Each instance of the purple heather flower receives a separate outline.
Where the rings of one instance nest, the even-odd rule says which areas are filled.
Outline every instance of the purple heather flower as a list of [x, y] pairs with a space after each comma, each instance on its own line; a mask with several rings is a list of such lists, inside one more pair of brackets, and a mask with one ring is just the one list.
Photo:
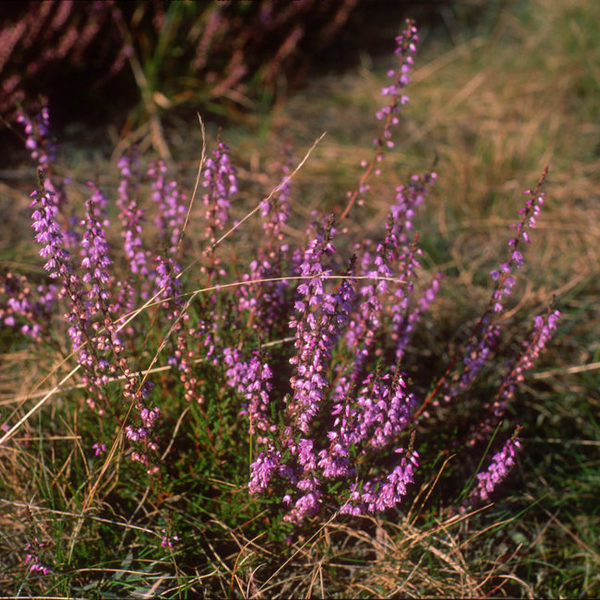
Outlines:
[[119, 186], [117, 204], [119, 211], [119, 220], [122, 226], [121, 235], [124, 240], [124, 249], [132, 273], [146, 278], [149, 272], [148, 265], [148, 252], [144, 250], [141, 236], [142, 232], [142, 224], [144, 220], [144, 210], [139, 207], [135, 194], [137, 189], [136, 182], [139, 177], [137, 150], [133, 149], [130, 155], [124, 155], [119, 161], [118, 166], [121, 172], [121, 180]]
[[38, 553], [46, 544], [40, 541], [35, 537], [32, 542], [27, 544], [24, 548], [25, 552], [25, 564], [28, 565], [28, 570], [31, 572], [38, 572], [44, 575], [48, 575], [50, 573], [50, 569], [42, 563]]
[[401, 433], [405, 430], [409, 423], [412, 409], [415, 404], [415, 397], [405, 391], [405, 383], [401, 374], [397, 373], [393, 378], [389, 373], [379, 377], [373, 374], [368, 375], [358, 392], [355, 404], [351, 406], [339, 404], [334, 406], [334, 412], [338, 415], [334, 423], [335, 431], [339, 433], [336, 437], [343, 446], [358, 445], [365, 448], [369, 447], [374, 449], [381, 448], [389, 444]]
[[388, 103], [376, 113], [376, 119], [385, 121], [383, 133], [381, 137], [374, 140], [374, 144], [377, 148], [377, 157], [382, 156], [382, 148], [384, 144], [389, 148], [393, 148], [391, 128], [399, 123], [398, 117], [402, 106], [409, 101], [408, 97], [402, 93], [402, 89], [408, 84], [410, 71], [413, 64], [416, 51], [416, 43], [418, 39], [417, 30], [412, 21], [407, 19], [405, 28], [400, 35], [396, 37], [396, 48], [395, 52], [400, 58], [400, 63], [397, 70], [389, 70], [388, 75], [392, 82], [382, 88], [382, 95], [391, 99]]
[[179, 537], [176, 535], [171, 535], [173, 536], [168, 535], [167, 531], [164, 527], [160, 532], [164, 535], [163, 536], [161, 540], [161, 546], [164, 548], [172, 548], [173, 546], [173, 542], [179, 540]]
[[80, 244], [81, 266], [84, 272], [82, 282], [89, 284], [88, 297], [90, 304], [90, 317], [100, 310], [100, 306], [107, 308], [109, 297], [108, 285], [111, 279], [108, 269], [112, 261], [108, 256], [109, 247], [106, 238], [105, 231], [109, 224], [104, 215], [107, 201], [100, 189], [93, 182], [88, 182], [88, 186], [94, 191], [86, 203], [86, 218], [81, 224], [86, 228]]
[[[26, 148], [31, 151], [31, 157], [37, 164], [41, 168], [48, 171], [56, 159], [56, 146], [49, 140], [50, 132], [50, 125], [49, 110], [45, 99], [41, 110], [37, 115], [31, 118], [23, 112], [19, 111], [16, 117], [17, 122], [21, 123], [24, 127], [26, 139], [25, 144]], [[55, 192], [57, 191], [49, 178], [45, 182], [46, 189]]]
[[[27, 149], [31, 151], [31, 157], [37, 163], [38, 173], [43, 173], [43, 179], [40, 186], [43, 190], [54, 193], [56, 206], [61, 208], [65, 206], [67, 199], [65, 189], [66, 179], [57, 177], [53, 167], [56, 157], [56, 146], [50, 139], [50, 117], [46, 99], [44, 97], [40, 112], [32, 118], [22, 111], [17, 112], [16, 120], [24, 126], [26, 140], [25, 145]], [[72, 247], [72, 243], [77, 241], [76, 235], [72, 229], [67, 229], [64, 233], [66, 247]]]
[[319, 512], [321, 504], [320, 501], [322, 494], [319, 490], [310, 491], [303, 495], [295, 502], [294, 506], [290, 512], [284, 516], [284, 521], [295, 523], [300, 523], [303, 519], [314, 516]]
[[56, 285], [39, 285], [34, 289], [25, 276], [21, 275], [16, 275], [8, 271], [0, 270], [0, 322], [9, 327], [16, 327], [20, 325], [20, 332], [40, 342], [46, 334], [56, 304], [58, 289]]
[[[419, 454], [413, 450], [402, 457], [400, 462], [388, 475], [366, 481], [362, 486], [362, 491], [356, 483], [351, 486], [349, 498], [347, 502], [341, 506], [340, 513], [356, 516], [368, 512], [373, 513], [395, 507], [401, 502], [407, 491], [407, 486], [414, 482], [414, 475], [415, 469], [418, 465]], [[404, 449], [398, 448], [395, 453], [404, 453]]]
[[31, 205], [34, 209], [32, 216], [33, 223], [32, 227], [36, 233], [33, 239], [43, 246], [39, 252], [40, 256], [46, 260], [44, 268], [52, 279], [60, 276], [64, 278], [68, 277], [72, 271], [70, 254], [64, 247], [64, 239], [62, 230], [58, 222], [58, 208], [55, 193], [49, 190], [34, 191], [31, 196], [33, 199]]
[[92, 446], [93, 451], [94, 449], [95, 456], [99, 456], [106, 451], [106, 444], [102, 443], [94, 443]]
[[505, 444], [502, 450], [493, 456], [490, 464], [486, 470], [477, 474], [477, 485], [472, 491], [468, 499], [466, 504], [473, 504], [480, 501], [485, 501], [489, 499], [489, 495], [493, 492], [496, 487], [508, 474], [515, 461], [516, 449], [520, 448], [520, 444], [519, 440], [515, 438], [511, 438]]
[[[296, 374], [289, 380], [294, 393], [287, 410], [302, 433], [308, 433], [310, 424], [317, 413], [326, 388], [330, 385], [325, 377], [332, 349], [340, 336], [348, 320], [348, 316], [354, 296], [354, 288], [351, 279], [343, 279], [336, 293], [326, 293], [322, 277], [328, 273], [323, 264], [324, 256], [336, 252], [331, 242], [332, 227], [330, 222], [324, 232], [311, 242], [306, 250], [300, 273], [305, 278], [298, 287], [299, 298], [294, 305], [299, 314], [290, 321], [290, 327], [296, 328], [295, 342], [296, 354], [290, 359], [290, 363], [296, 366]], [[350, 270], [346, 276], [350, 277]]]
[[177, 304], [180, 300], [181, 288], [182, 286], [181, 281], [177, 276], [181, 271], [179, 265], [171, 258], [165, 258], [161, 256], [156, 256], [155, 261], [154, 279], [155, 285], [154, 294], [159, 294], [159, 298], [164, 299], [169, 299]]
[[520, 268], [525, 264], [521, 252], [517, 249], [521, 240], [531, 243], [526, 228], [535, 228], [537, 218], [544, 203], [544, 194], [538, 190], [546, 174], [545, 171], [536, 190], [526, 190], [525, 193], [528, 197], [526, 204], [519, 212], [521, 220], [518, 224], [510, 224], [509, 228], [517, 230], [516, 235], [509, 240], [507, 244], [511, 251], [510, 260], [501, 264], [499, 269], [491, 271], [491, 278], [498, 282], [497, 287], [492, 296], [491, 310], [495, 313], [501, 313], [504, 308], [501, 298], [510, 295], [515, 282], [514, 278], [510, 276], [511, 270]]
[[255, 494], [266, 490], [273, 476], [278, 470], [281, 464], [281, 453], [270, 446], [266, 452], [261, 452], [256, 459], [251, 465], [251, 476], [248, 486], [250, 494]]
[[247, 414], [249, 419], [249, 434], [258, 434], [257, 440], [258, 444], [266, 444], [269, 438], [265, 437], [268, 433], [272, 434], [278, 429], [271, 421], [269, 415], [269, 394], [272, 388], [271, 382], [272, 374], [271, 370], [266, 362], [262, 362], [258, 356], [253, 356], [249, 362], [242, 361], [241, 353], [237, 349], [225, 348], [223, 354], [225, 364], [229, 366], [226, 375], [229, 386], [237, 390], [244, 398], [246, 402], [241, 414]]
[[[411, 306], [411, 297], [414, 287], [415, 270], [420, 266], [416, 256], [421, 253], [416, 247], [412, 236], [413, 220], [419, 207], [424, 201], [428, 186], [436, 180], [436, 174], [427, 174], [423, 176], [413, 176], [408, 185], [397, 188], [397, 203], [392, 206], [386, 228], [386, 238], [375, 247], [374, 251], [362, 251], [359, 274], [373, 279], [359, 288], [360, 304], [351, 321], [346, 333], [347, 347], [356, 353], [353, 378], [357, 379], [361, 375], [377, 331], [387, 314], [391, 315], [392, 321], [391, 337], [397, 344], [397, 358], [401, 358], [415, 324], [427, 304], [421, 301], [418, 308]], [[424, 297], [432, 300], [439, 285], [437, 278]], [[391, 278], [397, 278], [399, 283], [387, 281]]]
[[231, 198], [237, 191], [237, 180], [234, 169], [229, 160], [229, 149], [225, 143], [219, 141], [216, 149], [206, 161], [203, 175], [204, 175], [203, 187], [207, 190], [203, 197], [203, 202], [206, 208], [205, 221], [206, 239], [211, 246], [216, 240], [216, 231], [224, 229], [229, 219], [229, 211], [231, 204]]
[[524, 378], [525, 372], [531, 368], [550, 339], [553, 331], [556, 327], [561, 314], [558, 310], [548, 310], [547, 314], [543, 316], [538, 315], [534, 319], [533, 326], [528, 339], [524, 340], [522, 346], [522, 352], [510, 369], [506, 375], [501, 385], [498, 396], [494, 404], [494, 412], [497, 417], [501, 416], [506, 408], [507, 403], [514, 395], [516, 387]]
[[166, 181], [167, 168], [164, 161], [160, 160], [150, 165], [147, 172], [152, 181], [151, 185], [153, 192], [152, 197], [157, 206], [157, 214], [155, 218], [155, 222], [160, 238], [164, 238], [169, 245], [168, 250], [171, 255], [176, 253], [178, 244], [185, 218], [186, 208], [185, 195], [176, 181]]

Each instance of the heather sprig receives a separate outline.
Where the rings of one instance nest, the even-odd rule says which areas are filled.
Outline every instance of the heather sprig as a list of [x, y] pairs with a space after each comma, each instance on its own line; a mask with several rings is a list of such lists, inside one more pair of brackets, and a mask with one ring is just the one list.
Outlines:
[[186, 212], [185, 197], [177, 181], [167, 179], [167, 167], [162, 159], [149, 165], [147, 173], [151, 180], [151, 185], [153, 192], [152, 197], [158, 208], [154, 221], [159, 237], [166, 245], [169, 254], [174, 255], [177, 251]]
[[242, 277], [243, 281], [254, 282], [236, 289], [236, 296], [239, 308], [249, 313], [244, 326], [263, 332], [277, 331], [285, 321], [289, 302], [288, 297], [289, 282], [285, 279], [285, 273], [293, 264], [289, 245], [282, 230], [286, 226], [290, 212], [291, 184], [289, 178], [291, 171], [289, 154], [284, 162], [278, 165], [282, 179], [277, 188], [277, 193], [272, 193], [260, 203], [262, 226], [265, 236], [257, 252], [257, 256], [250, 262], [248, 270]]
[[202, 184], [206, 191], [203, 195], [202, 200], [205, 207], [205, 238], [211, 253], [217, 240], [217, 233], [223, 230], [228, 222], [232, 196], [237, 193], [238, 187], [235, 171], [229, 159], [229, 149], [223, 141], [219, 140], [216, 148], [210, 157], [205, 162], [203, 175], [204, 179]]
[[58, 287], [54, 284], [35, 286], [26, 276], [13, 273], [3, 268], [0, 272], [0, 321], [4, 326], [17, 329], [23, 334], [30, 337], [38, 342], [48, 339], [51, 328], [51, 320], [56, 307]]
[[72, 273], [71, 258], [69, 251], [64, 248], [64, 235], [58, 220], [58, 206], [56, 193], [52, 190], [44, 188], [45, 178], [42, 170], [40, 175], [42, 189], [34, 191], [31, 195], [32, 199], [31, 206], [34, 210], [32, 214], [32, 227], [35, 232], [34, 241], [43, 246], [38, 253], [46, 260], [43, 268], [49, 273], [49, 277], [54, 278], [62, 277], [66, 278]]
[[535, 188], [524, 192], [527, 197], [526, 203], [519, 211], [521, 218], [518, 224], [510, 224], [509, 229], [516, 229], [516, 233], [507, 243], [510, 254], [509, 260], [501, 263], [499, 268], [490, 273], [491, 278], [497, 282], [487, 307], [473, 329], [468, 339], [454, 355], [444, 374], [436, 382], [416, 412], [415, 417], [421, 415], [428, 416], [427, 407], [431, 402], [435, 406], [439, 405], [438, 395], [441, 394], [447, 403], [456, 394], [459, 388], [451, 384], [451, 376], [462, 372], [461, 377], [462, 390], [472, 381], [489, 358], [500, 334], [500, 326], [497, 322], [498, 317], [504, 310], [503, 298], [509, 296], [515, 283], [512, 273], [524, 265], [524, 259], [519, 249], [522, 241], [529, 244], [530, 240], [528, 230], [535, 228], [545, 196], [541, 189], [548, 172], [547, 166], [539, 179]]
[[504, 414], [507, 404], [514, 395], [517, 387], [524, 379], [525, 372], [531, 368], [550, 339], [561, 315], [560, 311], [549, 307], [545, 315], [538, 315], [534, 318], [532, 328], [528, 338], [522, 342], [522, 351], [508, 371], [503, 380], [494, 403], [494, 413], [496, 417], [500, 417]]
[[133, 275], [145, 277], [149, 274], [148, 259], [149, 252], [145, 250], [142, 238], [143, 226], [145, 219], [145, 210], [139, 206], [137, 195], [139, 191], [138, 183], [139, 179], [139, 161], [138, 152], [135, 147], [129, 153], [122, 156], [118, 162], [121, 178], [118, 190], [118, 197], [116, 202], [119, 209], [119, 220], [122, 226], [121, 233], [123, 240], [123, 247]]
[[471, 491], [460, 508], [460, 512], [464, 512], [469, 508], [481, 502], [488, 501], [491, 495], [499, 484], [504, 480], [515, 463], [516, 454], [521, 445], [518, 436], [520, 428], [517, 428], [515, 434], [509, 439], [505, 443], [501, 450], [492, 456], [492, 458], [487, 468], [476, 475], [476, 485]]
[[[346, 337], [347, 345], [356, 355], [353, 379], [358, 378], [369, 355], [369, 349], [385, 322], [386, 327], [391, 319], [391, 337], [396, 343], [396, 355], [399, 361], [416, 323], [439, 288], [439, 275], [435, 279], [416, 306], [413, 296], [417, 271], [421, 266], [416, 257], [422, 253], [417, 244], [417, 240], [412, 231], [413, 224], [418, 208], [425, 200], [428, 186], [434, 182], [437, 176], [432, 173], [421, 176], [413, 176], [408, 185], [397, 188], [396, 203], [391, 206], [384, 240], [376, 245], [374, 250], [368, 241], [355, 248], [359, 255], [360, 274], [369, 278], [359, 289], [358, 295], [361, 299], [359, 309], [351, 318]], [[396, 279], [397, 283], [390, 283], [389, 279]]]
[[396, 38], [396, 48], [395, 53], [399, 58], [397, 69], [388, 71], [387, 76], [392, 80], [391, 84], [382, 88], [382, 95], [389, 99], [384, 107], [376, 112], [376, 118], [383, 122], [383, 131], [372, 141], [375, 148], [374, 156], [368, 163], [365, 159], [360, 164], [364, 171], [357, 187], [354, 191], [348, 192], [348, 202], [340, 218], [342, 220], [347, 217], [353, 205], [358, 201], [362, 203], [362, 195], [370, 189], [368, 180], [372, 172], [378, 177], [382, 172], [378, 165], [384, 160], [385, 148], [392, 149], [394, 145], [392, 132], [394, 126], [399, 123], [399, 115], [403, 106], [410, 100], [403, 92], [403, 88], [409, 83], [409, 75], [413, 65], [419, 39], [414, 21], [407, 19], [403, 31]]
[[[49, 171], [56, 158], [56, 145], [51, 141], [50, 134], [50, 120], [47, 100], [43, 100], [41, 110], [33, 117], [31, 117], [23, 111], [19, 111], [15, 120], [23, 126], [26, 138], [25, 143], [25, 147], [30, 151], [31, 157], [35, 162], [39, 168]], [[49, 187], [52, 186], [52, 182], [47, 179], [44, 184]]]
[[25, 555], [25, 563], [29, 571], [33, 573], [40, 573], [45, 576], [51, 572], [50, 568], [44, 564], [40, 558], [39, 554], [43, 549], [46, 544], [42, 542], [36, 537], [24, 547]]

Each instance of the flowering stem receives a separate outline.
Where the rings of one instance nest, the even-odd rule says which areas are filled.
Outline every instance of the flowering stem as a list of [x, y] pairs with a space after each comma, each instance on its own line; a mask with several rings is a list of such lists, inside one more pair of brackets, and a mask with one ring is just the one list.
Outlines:
[[[515, 255], [522, 231], [529, 217], [529, 211], [524, 209], [522, 218], [519, 228], [519, 234], [514, 238], [513, 251], [510, 259], [505, 268], [491, 297], [488, 306], [479, 320], [473, 329], [468, 339], [455, 353], [442, 377], [438, 379], [435, 385], [426, 397], [419, 408], [414, 412], [413, 419], [417, 419], [424, 411], [436, 396], [454, 370], [465, 351], [472, 343], [476, 339], [483, 327], [488, 322], [489, 318], [494, 312], [494, 308], [501, 290], [503, 290], [510, 272], [512, 266], [515, 262]], [[537, 198], [548, 172], [550, 167], [546, 166], [540, 177], [534, 190], [529, 192], [529, 196], [533, 199]]]

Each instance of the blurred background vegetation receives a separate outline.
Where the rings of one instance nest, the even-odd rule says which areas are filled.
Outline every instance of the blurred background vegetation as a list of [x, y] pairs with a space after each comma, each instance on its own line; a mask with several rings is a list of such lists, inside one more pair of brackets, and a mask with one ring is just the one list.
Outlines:
[[[422, 539], [416, 550], [405, 542], [435, 526], [435, 510], [422, 520], [420, 533], [411, 526], [389, 525], [382, 540], [356, 540], [379, 558], [341, 590], [332, 578], [330, 590], [350, 594], [468, 595], [487, 574], [501, 570], [499, 593], [532, 597], [592, 597], [600, 595], [600, 425], [600, 244], [600, 42], [598, 36], [600, 6], [596, 0], [546, 0], [438, 2], [381, 2], [365, 0], [276, 2], [56, 2], [39, 3], [4, 2], [0, 8], [0, 109], [5, 125], [2, 141], [5, 164], [0, 166], [0, 209], [4, 223], [0, 251], [4, 264], [27, 266], [28, 194], [35, 177], [13, 122], [15, 100], [34, 110], [39, 93], [48, 96], [58, 139], [62, 142], [59, 165], [74, 183], [72, 197], [83, 196], [85, 179], [96, 178], [108, 189], [116, 189], [115, 159], [124, 147], [135, 142], [148, 154], [162, 153], [191, 187], [203, 142], [195, 113], [202, 114], [210, 139], [221, 126], [244, 186], [236, 211], [242, 217], [275, 183], [272, 166], [288, 142], [297, 161], [324, 130], [328, 134], [295, 180], [293, 210], [298, 224], [314, 209], [343, 210], [345, 194], [360, 177], [360, 160], [368, 159], [386, 71], [393, 63], [394, 38], [406, 16], [415, 16], [423, 38], [394, 150], [385, 157], [385, 177], [375, 182], [356, 235], [370, 235], [380, 226], [393, 197], [393, 186], [402, 184], [410, 174], [435, 168], [440, 178], [418, 222], [426, 270], [447, 274], [422, 350], [424, 370], [438, 364], [486, 305], [490, 290], [488, 274], [504, 254], [508, 230], [523, 202], [522, 190], [534, 185], [546, 164], [551, 167], [545, 188], [549, 200], [526, 256], [527, 265], [506, 324], [519, 340], [532, 314], [540, 312], [554, 295], [563, 314], [558, 333], [513, 407], [513, 418], [524, 425], [522, 460], [501, 501], [445, 538], [447, 560], [441, 561], [432, 537]], [[3, 356], [0, 378], [8, 383], [20, 358]], [[335, 563], [335, 555], [317, 551], [309, 559]]]

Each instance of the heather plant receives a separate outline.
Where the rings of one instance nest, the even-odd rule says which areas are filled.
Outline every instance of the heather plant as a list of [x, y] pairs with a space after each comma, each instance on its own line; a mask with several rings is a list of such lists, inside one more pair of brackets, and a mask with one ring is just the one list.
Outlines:
[[[313, 214], [301, 242], [285, 234], [294, 204], [293, 161], [285, 155], [278, 166], [280, 181], [251, 213], [260, 215], [259, 241], [250, 253], [236, 253], [234, 236], [244, 223], [234, 222], [231, 213], [240, 186], [229, 148], [221, 138], [199, 167], [197, 190], [189, 197], [161, 160], [144, 166], [134, 147], [118, 161], [120, 180], [114, 202], [97, 181], [89, 181], [85, 207], [67, 203], [69, 182], [60, 181], [53, 168], [54, 153], [40, 151], [48, 134], [48, 111], [37, 117], [20, 116], [39, 174], [38, 189], [31, 194], [32, 228], [45, 275], [33, 284], [23, 275], [5, 271], [0, 281], [0, 319], [15, 349], [30, 338], [72, 368], [22, 419], [6, 415], [1, 443], [6, 450], [19, 431], [51, 397], [62, 398], [62, 409], [80, 418], [77, 458], [68, 458], [84, 483], [69, 486], [71, 498], [46, 488], [58, 512], [69, 519], [66, 549], [57, 541], [56, 563], [51, 564], [33, 515], [22, 551], [23, 586], [68, 588], [68, 568], [84, 566], [89, 558], [80, 537], [89, 510], [94, 506], [130, 526], [143, 504], [131, 491], [142, 490], [153, 510], [145, 510], [139, 528], [140, 558], [172, 565], [182, 589], [198, 590], [192, 571], [199, 545], [206, 549], [203, 567], [211, 568], [230, 543], [215, 533], [215, 526], [248, 531], [281, 548], [333, 519], [351, 523], [400, 511], [441, 456], [458, 455], [478, 469], [454, 469], [460, 492], [444, 500], [449, 513], [463, 513], [489, 500], [514, 464], [519, 446], [518, 423], [502, 428], [519, 385], [551, 337], [561, 313], [552, 306], [535, 320], [517, 352], [507, 361], [494, 394], [472, 403], [479, 377], [489, 375], [503, 330], [502, 317], [544, 203], [545, 171], [526, 197], [504, 258], [490, 275], [492, 287], [489, 303], [464, 340], [426, 382], [416, 370], [419, 330], [445, 282], [441, 274], [427, 276], [422, 266], [416, 215], [424, 207], [438, 177], [432, 171], [413, 176], [391, 194], [387, 221], [378, 239], [353, 239], [345, 224], [368, 202], [371, 177], [381, 177], [400, 117], [419, 39], [415, 25], [409, 20], [397, 41], [398, 68], [387, 73], [391, 83], [382, 90], [386, 103], [375, 115], [380, 124], [371, 159], [362, 162], [363, 173], [340, 215]], [[204, 251], [197, 257], [190, 256], [187, 242], [196, 194], [202, 204], [200, 222]], [[130, 530], [118, 540], [118, 549], [127, 555]], [[451, 428], [444, 421], [453, 410], [460, 426]], [[189, 514], [189, 493], [203, 501]], [[107, 589], [119, 589], [116, 576], [105, 583]], [[45, 462], [38, 478], [47, 478]]]

